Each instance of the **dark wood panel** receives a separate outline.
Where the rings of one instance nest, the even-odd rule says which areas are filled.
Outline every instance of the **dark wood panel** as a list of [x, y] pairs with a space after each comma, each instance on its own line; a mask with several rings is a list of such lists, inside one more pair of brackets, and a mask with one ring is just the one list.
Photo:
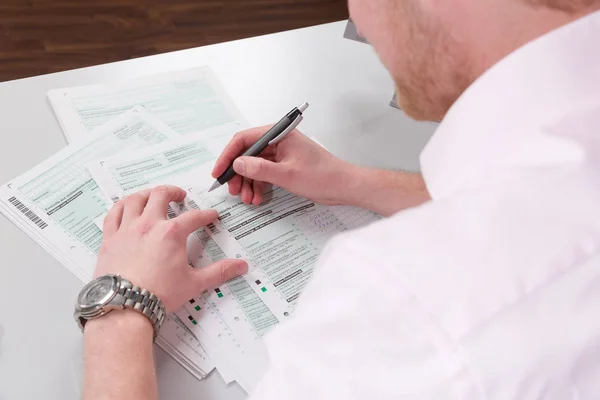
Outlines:
[[0, 0], [0, 81], [25, 77], [188, 48], [309, 26], [347, 18], [346, 0], [92, 0]]

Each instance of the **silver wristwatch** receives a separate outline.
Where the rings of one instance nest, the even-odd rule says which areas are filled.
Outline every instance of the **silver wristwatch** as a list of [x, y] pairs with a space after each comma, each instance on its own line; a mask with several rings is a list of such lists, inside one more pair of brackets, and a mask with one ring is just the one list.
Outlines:
[[147, 317], [153, 325], [155, 339], [163, 322], [166, 315], [165, 308], [163, 304], [157, 296], [147, 290], [134, 285], [129, 281], [118, 275], [103, 275], [86, 284], [79, 294], [75, 308], [74, 316], [82, 331], [87, 321], [104, 315], [114, 310], [128, 308], [139, 312]]

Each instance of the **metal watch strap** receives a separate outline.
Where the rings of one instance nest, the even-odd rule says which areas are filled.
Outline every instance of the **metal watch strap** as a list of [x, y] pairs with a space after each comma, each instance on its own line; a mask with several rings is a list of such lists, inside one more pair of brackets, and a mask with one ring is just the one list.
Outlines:
[[154, 337], [156, 338], [157, 335], [166, 315], [164, 304], [160, 301], [156, 295], [133, 284], [129, 281], [121, 277], [120, 286], [118, 290], [118, 294], [122, 295], [126, 300], [123, 306], [126, 308], [135, 310], [143, 314], [152, 322], [154, 329]]

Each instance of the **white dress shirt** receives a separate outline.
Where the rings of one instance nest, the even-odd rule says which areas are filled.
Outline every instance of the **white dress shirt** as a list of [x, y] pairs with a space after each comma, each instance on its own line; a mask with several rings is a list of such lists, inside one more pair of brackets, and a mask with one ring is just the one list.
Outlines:
[[600, 399], [600, 13], [595, 13], [543, 36], [510, 54], [478, 79], [451, 108], [421, 156], [422, 170], [433, 200], [362, 229], [338, 236], [328, 245], [292, 319], [272, 332], [267, 339], [272, 367], [254, 393], [254, 400], [307, 399]]

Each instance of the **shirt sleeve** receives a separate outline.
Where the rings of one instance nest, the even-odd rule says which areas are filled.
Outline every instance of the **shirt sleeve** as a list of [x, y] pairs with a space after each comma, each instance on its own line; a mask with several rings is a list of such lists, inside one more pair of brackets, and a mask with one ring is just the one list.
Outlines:
[[356, 240], [356, 235], [352, 233], [335, 239], [327, 246], [321, 257], [311, 282], [302, 294], [296, 312], [290, 320], [273, 330], [266, 338], [271, 367], [252, 395], [253, 400], [308, 399], [326, 398], [341, 399], [393, 398], [432, 399], [475, 398], [476, 389], [471, 382], [467, 367], [461, 360], [459, 350], [448, 343], [435, 321], [431, 320], [412, 295], [405, 290], [395, 274], [391, 274], [384, 254], [379, 254], [377, 248], [362, 240]]

